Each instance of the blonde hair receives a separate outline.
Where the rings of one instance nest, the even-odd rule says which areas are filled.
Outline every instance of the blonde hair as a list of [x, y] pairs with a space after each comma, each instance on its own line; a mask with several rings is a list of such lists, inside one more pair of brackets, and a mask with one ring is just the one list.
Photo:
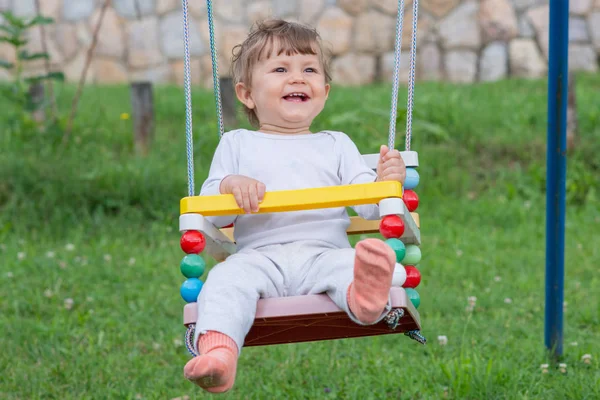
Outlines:
[[[290, 22], [279, 19], [272, 19], [257, 23], [243, 43], [237, 45], [233, 48], [232, 73], [234, 86], [241, 82], [251, 89], [251, 76], [254, 66], [265, 57], [268, 58], [277, 47], [278, 49], [277, 56], [284, 53], [287, 55], [300, 54], [304, 55], [309, 54], [318, 56], [323, 69], [326, 83], [331, 81], [328, 62], [329, 56], [325, 54], [320, 36], [315, 29], [298, 23]], [[258, 118], [254, 110], [244, 106], [244, 110], [250, 123], [257, 127], [259, 123]]]

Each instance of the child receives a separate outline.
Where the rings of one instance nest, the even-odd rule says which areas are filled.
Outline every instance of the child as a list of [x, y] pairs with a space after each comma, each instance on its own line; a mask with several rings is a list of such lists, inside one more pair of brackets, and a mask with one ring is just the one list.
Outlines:
[[[377, 174], [367, 166], [354, 143], [344, 133], [328, 131], [311, 133], [309, 129], [313, 119], [323, 110], [330, 88], [327, 60], [315, 30], [296, 23], [272, 20], [260, 24], [236, 50], [233, 62], [233, 71], [236, 93], [256, 130], [234, 130], [223, 135], [214, 155], [209, 174], [201, 189], [201, 195], [233, 194], [238, 204], [247, 213], [236, 217], [215, 217], [210, 219], [216, 226], [225, 226], [235, 221], [235, 235], [238, 251], [211, 270], [198, 299], [198, 316], [195, 339], [199, 355], [188, 362], [183, 371], [186, 377], [209, 392], [225, 392], [233, 386], [236, 374], [237, 359], [246, 335], [252, 326], [259, 298], [325, 293], [358, 324], [368, 325], [379, 322], [390, 311], [389, 294], [395, 263], [394, 251], [380, 239], [362, 239], [353, 250], [347, 238], [348, 216], [344, 207], [292, 212], [257, 214], [265, 192], [391, 180], [405, 182], [405, 166], [398, 151], [381, 146]], [[352, 208], [365, 219], [379, 219], [378, 205], [363, 205]]]

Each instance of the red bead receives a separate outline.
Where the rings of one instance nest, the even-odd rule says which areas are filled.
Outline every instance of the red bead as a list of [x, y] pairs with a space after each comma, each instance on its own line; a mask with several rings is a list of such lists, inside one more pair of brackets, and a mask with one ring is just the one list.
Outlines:
[[379, 228], [380, 234], [387, 239], [394, 238], [399, 238], [403, 235], [405, 228], [404, 223], [401, 218], [396, 215], [387, 215], [381, 220]]
[[187, 254], [199, 254], [204, 250], [206, 243], [204, 236], [201, 232], [191, 230], [185, 232], [182, 236], [180, 242], [181, 249]]
[[405, 266], [406, 274], [407, 275], [406, 280], [403, 286], [405, 288], [415, 288], [420, 284], [421, 280], [421, 276], [420, 272], [416, 267], [408, 265], [409, 266]]
[[415, 211], [418, 207], [419, 203], [419, 199], [417, 193], [412, 190], [405, 190], [403, 194], [402, 198], [409, 211], [411, 212]]

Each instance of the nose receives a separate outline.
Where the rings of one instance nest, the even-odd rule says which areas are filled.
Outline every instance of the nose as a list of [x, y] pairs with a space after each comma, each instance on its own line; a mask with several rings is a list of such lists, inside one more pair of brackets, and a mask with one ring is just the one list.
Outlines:
[[296, 72], [290, 75], [290, 82], [291, 84], [300, 83], [305, 83], [305, 79], [302, 73], [300, 72]]

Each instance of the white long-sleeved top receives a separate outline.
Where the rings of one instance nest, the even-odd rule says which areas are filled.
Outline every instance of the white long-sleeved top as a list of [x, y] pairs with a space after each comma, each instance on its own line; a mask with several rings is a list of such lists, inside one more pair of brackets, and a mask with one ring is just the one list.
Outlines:
[[[374, 182], [378, 175], [366, 165], [356, 145], [342, 132], [326, 131], [310, 134], [295, 134], [277, 135], [242, 129], [226, 132], [217, 146], [206, 181], [202, 185], [200, 195], [218, 195], [221, 181], [227, 176], [232, 174], [248, 176], [264, 183], [266, 192]], [[256, 248], [267, 245], [287, 243], [302, 240], [318, 240], [328, 242], [339, 247], [349, 247], [346, 230], [350, 222], [346, 209], [342, 207], [324, 209], [218, 217], [207, 217], [217, 228], [235, 223], [234, 235], [238, 248]], [[378, 205], [362, 205], [352, 207], [356, 213], [365, 219], [379, 219]]]

